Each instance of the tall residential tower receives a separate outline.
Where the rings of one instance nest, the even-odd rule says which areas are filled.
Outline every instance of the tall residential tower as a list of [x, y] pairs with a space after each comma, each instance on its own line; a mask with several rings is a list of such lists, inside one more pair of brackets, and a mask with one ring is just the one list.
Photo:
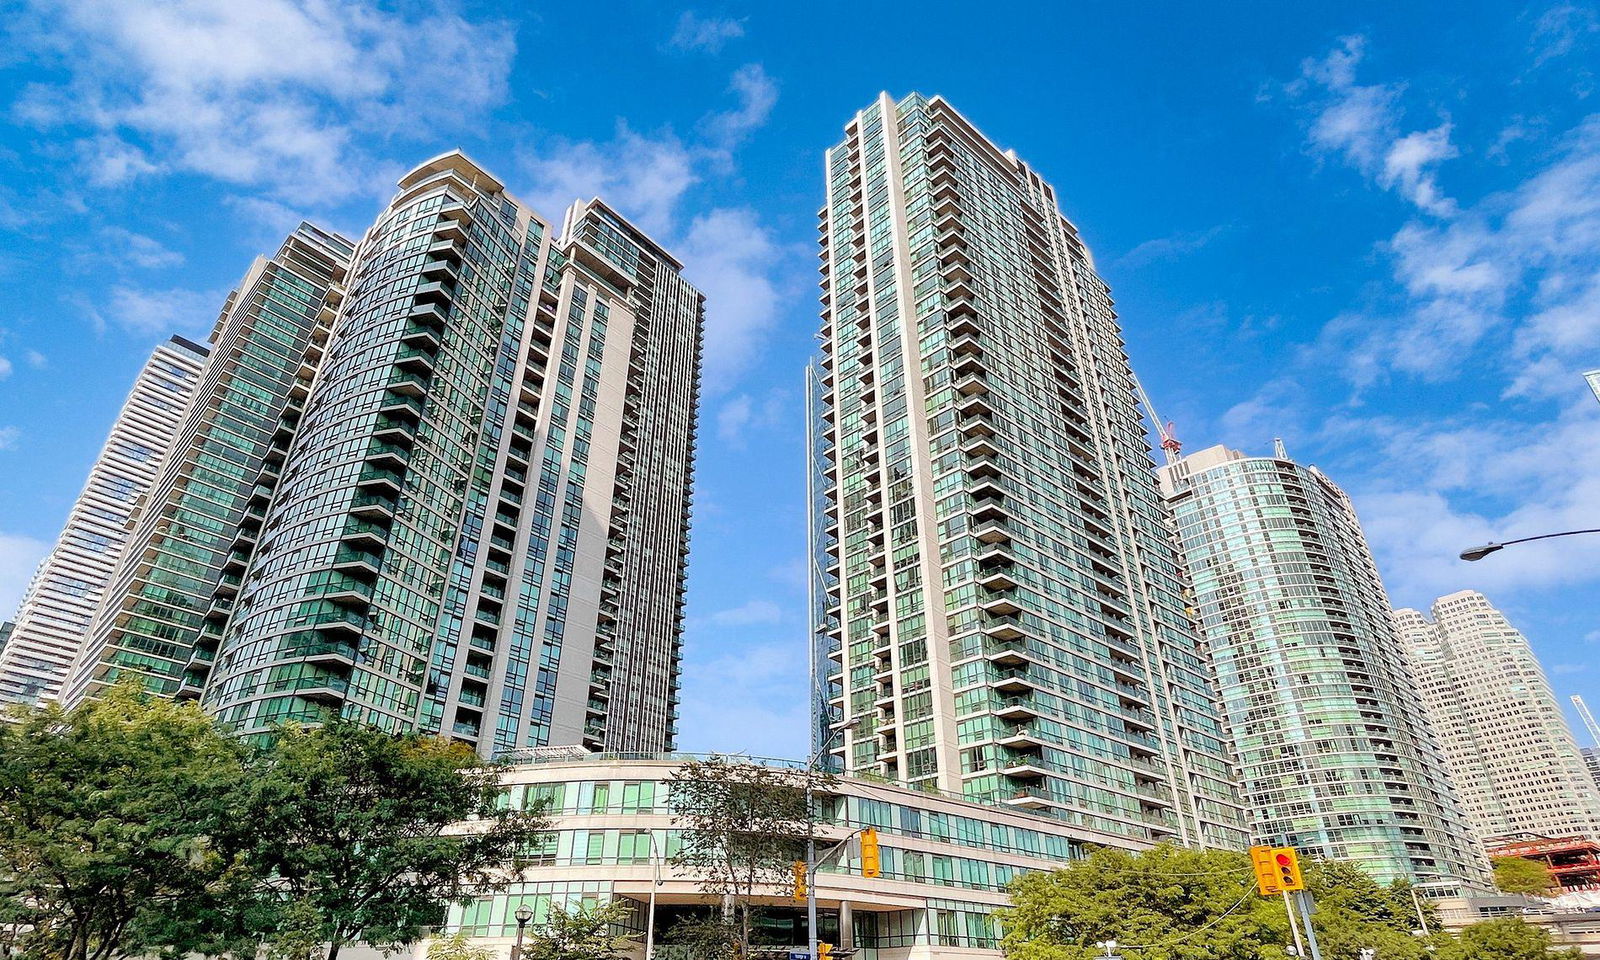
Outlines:
[[680, 263], [600, 200], [573, 205], [559, 230], [510, 196], [493, 175], [456, 151], [431, 160], [401, 178], [398, 193], [354, 250], [276, 486], [246, 521], [237, 593], [218, 597], [220, 634], [201, 700], [206, 709], [243, 734], [336, 714], [389, 729], [413, 729], [460, 738], [488, 754], [520, 747], [573, 744], [627, 751], [669, 751], [675, 736], [683, 588], [704, 298], [680, 277]]
[[140, 675], [148, 689], [166, 695], [198, 696], [231, 598], [238, 590], [248, 545], [240, 536], [247, 521], [258, 520], [277, 483], [296, 406], [291, 394], [304, 392], [315, 369], [314, 330], [325, 340], [334, 278], [342, 275], [351, 250], [350, 242], [303, 223], [271, 258], [259, 257], [224, 305], [210, 338], [211, 351], [188, 414], [177, 426], [173, 447], [133, 522], [130, 542], [62, 695], [69, 707], [129, 673]]
[[1111, 299], [1073, 225], [1060, 213], [1054, 190], [1013, 153], [1000, 150], [942, 99], [911, 94], [897, 101], [886, 95], [856, 115], [826, 157], [827, 203], [821, 212], [822, 357], [813, 371], [814, 562], [818, 565], [818, 683], [827, 721], [850, 724], [835, 755], [841, 769], [1043, 812], [1120, 838], [1233, 846], [1243, 841], [1230, 764], [1205, 655], [1186, 615], [1180, 576]]
[[176, 336], [158, 347], [140, 372], [54, 548], [42, 563], [21, 603], [9, 640], [0, 649], [0, 704], [31, 704], [57, 695], [73, 661], [79, 654], [93, 616], [128, 540], [131, 515], [146, 498], [197, 385], [207, 348]]
[[1257, 842], [1293, 845], [1314, 856], [1355, 860], [1380, 880], [1405, 879], [1443, 885], [1488, 883], [1487, 863], [1455, 794], [1390, 619], [1387, 597], [1353, 508], [1343, 491], [1317, 469], [1296, 463], [1280, 450], [1273, 457], [1255, 457], [1213, 446], [1160, 469], [1162, 487], [1176, 514], [1180, 547], [1193, 582], [1194, 600], [1217, 674]]
[[1468, 815], [1483, 840], [1529, 833], [1555, 837], [1577, 835], [1600, 841], [1600, 795], [1543, 672], [1525, 637], [1479, 592], [1466, 590], [1437, 599], [1432, 607], [1432, 620], [1415, 609], [1398, 609], [1393, 615], [1419, 683], [1420, 690]]

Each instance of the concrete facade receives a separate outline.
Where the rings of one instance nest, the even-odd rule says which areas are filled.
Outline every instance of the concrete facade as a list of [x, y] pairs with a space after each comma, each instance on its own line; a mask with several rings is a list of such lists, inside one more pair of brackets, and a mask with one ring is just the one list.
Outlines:
[[1528, 640], [1480, 593], [1467, 589], [1438, 599], [1431, 607], [1432, 618], [1415, 609], [1397, 609], [1393, 616], [1462, 802], [1477, 834], [1485, 840], [1527, 833], [1548, 836], [1581, 836], [1600, 840], [1600, 792]]

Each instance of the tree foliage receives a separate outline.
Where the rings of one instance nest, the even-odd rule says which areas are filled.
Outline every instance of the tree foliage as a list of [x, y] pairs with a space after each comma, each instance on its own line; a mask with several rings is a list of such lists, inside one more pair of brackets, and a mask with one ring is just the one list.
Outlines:
[[763, 887], [787, 883], [794, 860], [802, 858], [811, 820], [804, 792], [808, 775], [817, 787], [826, 787], [830, 779], [801, 770], [771, 767], [720, 757], [683, 763], [671, 780], [670, 807], [682, 844], [670, 860], [675, 867], [699, 877], [702, 892], [721, 898], [730, 908], [729, 922], [737, 932], [737, 944], [748, 946], [756, 896]]
[[1557, 949], [1552, 946], [1550, 933], [1514, 917], [1483, 922], [1465, 928], [1459, 936], [1440, 946], [1434, 956], [1435, 960], [1564, 960], [1578, 960], [1580, 953], [1576, 948]]
[[496, 953], [491, 948], [477, 944], [465, 931], [458, 933], [437, 938], [430, 942], [426, 954], [427, 960], [494, 960]]
[[95, 960], [218, 949], [224, 926], [220, 912], [239, 865], [217, 841], [234, 814], [230, 808], [243, 772], [244, 748], [221, 734], [196, 706], [146, 697], [136, 684], [114, 686], [100, 699], [68, 712], [53, 704], [39, 710], [16, 710], [0, 726], [0, 924], [14, 937], [10, 948], [23, 958]]
[[[1283, 960], [1293, 942], [1282, 898], [1258, 896], [1247, 854], [1229, 851], [1200, 851], [1164, 845], [1141, 854], [1101, 849], [1059, 871], [1025, 875], [1012, 884], [1013, 907], [999, 914], [1005, 930], [1003, 948], [1011, 960], [1087, 960], [1105, 953], [1095, 944], [1112, 939], [1129, 947], [1120, 953], [1143, 960]], [[1314, 926], [1324, 960], [1359, 960], [1366, 948], [1384, 960], [1554, 960], [1568, 954], [1549, 950], [1548, 935], [1515, 919], [1470, 927], [1458, 938], [1440, 932], [1427, 904], [1413, 900], [1408, 884], [1381, 885], [1349, 862], [1316, 862], [1303, 865], [1307, 886], [1315, 902]], [[1419, 907], [1433, 935], [1417, 935]]]
[[614, 933], [614, 928], [628, 918], [633, 908], [631, 903], [619, 899], [603, 905], [586, 902], [569, 911], [552, 904], [546, 924], [534, 933], [524, 947], [521, 960], [619, 960], [626, 955], [633, 937]]
[[1493, 874], [1495, 885], [1500, 891], [1510, 894], [1523, 894], [1539, 896], [1549, 894], [1555, 886], [1555, 882], [1547, 867], [1538, 861], [1512, 856], [1492, 858]]
[[503, 808], [495, 770], [462, 745], [414, 734], [392, 735], [350, 722], [337, 720], [316, 728], [284, 731], [255, 767], [238, 813], [251, 834], [250, 859], [263, 878], [253, 905], [261, 914], [255, 922], [270, 940], [301, 934], [290, 911], [271, 918], [274, 905], [301, 905], [298, 917], [313, 923], [313, 938], [328, 945], [327, 959], [334, 960], [342, 946], [358, 938], [384, 949], [419, 939], [425, 928], [440, 922], [448, 905], [507, 885], [524, 864], [517, 857], [547, 824], [538, 814]]

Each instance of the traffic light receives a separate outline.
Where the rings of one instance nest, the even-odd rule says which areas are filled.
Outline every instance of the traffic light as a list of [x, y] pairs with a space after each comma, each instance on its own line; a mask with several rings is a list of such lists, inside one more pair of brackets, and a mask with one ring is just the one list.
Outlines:
[[1279, 884], [1279, 877], [1274, 856], [1273, 848], [1266, 846], [1253, 846], [1249, 849], [1252, 865], [1260, 896], [1275, 896], [1283, 889]]
[[878, 836], [874, 828], [864, 828], [860, 835], [861, 863], [861, 875], [865, 878], [878, 878], [881, 873], [881, 859], [879, 847]]
[[1305, 889], [1295, 849], [1291, 847], [1272, 848], [1273, 865], [1278, 889], [1284, 891], [1300, 891]]
[[817, 945], [817, 960], [832, 960], [833, 944], [820, 941]]
[[795, 860], [793, 864], [793, 891], [792, 896], [795, 901], [806, 901], [808, 894], [807, 888], [808, 866], [807, 862], [803, 860]]

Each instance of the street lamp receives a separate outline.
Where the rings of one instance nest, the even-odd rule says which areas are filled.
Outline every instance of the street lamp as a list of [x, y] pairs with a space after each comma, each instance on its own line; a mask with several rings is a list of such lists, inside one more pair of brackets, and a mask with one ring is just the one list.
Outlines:
[[1600, 529], [1584, 529], [1529, 537], [1511, 540], [1502, 543], [1492, 542], [1463, 550], [1459, 555], [1462, 560], [1471, 561], [1479, 560], [1510, 545], [1539, 540], [1583, 534], [1600, 533]]
[[860, 717], [851, 719], [836, 727], [832, 727], [807, 762], [805, 789], [805, 800], [807, 811], [807, 838], [806, 881], [808, 932], [808, 960], [817, 960], [818, 939], [817, 906], [815, 884], [815, 876], [817, 863], [815, 839], [816, 815], [814, 800], [814, 782], [817, 765], [821, 758], [827, 754], [834, 741], [845, 732], [859, 727]]
[[1118, 941], [1113, 939], [1105, 941], [1099, 942], [1095, 946], [1102, 948], [1105, 952], [1103, 956], [1103, 960], [1120, 960], [1120, 958], [1115, 952], [1118, 946]]
[[515, 910], [514, 915], [517, 922], [517, 931], [516, 940], [512, 955], [512, 960], [521, 960], [523, 940], [525, 929], [533, 915], [533, 910], [524, 902]]

